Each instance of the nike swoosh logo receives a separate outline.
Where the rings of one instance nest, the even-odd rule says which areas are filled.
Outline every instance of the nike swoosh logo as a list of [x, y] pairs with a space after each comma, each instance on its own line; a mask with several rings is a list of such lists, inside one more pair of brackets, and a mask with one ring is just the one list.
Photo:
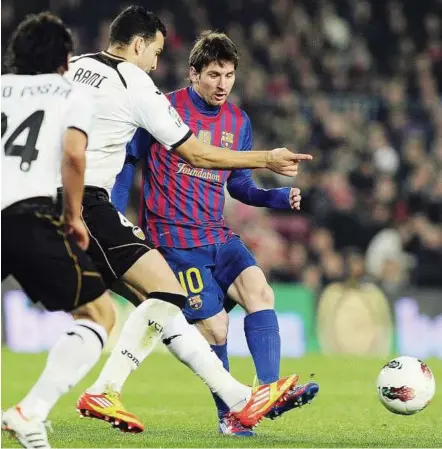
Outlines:
[[71, 331], [66, 333], [68, 334], [66, 335], [71, 336], [75, 335], [77, 336], [83, 340], [84, 340], [82, 336], [79, 334], [75, 332]]
[[180, 336], [182, 336], [181, 334], [177, 334], [172, 336], [171, 336], [167, 338], [163, 339], [163, 343], [167, 346], [171, 344], [172, 340]]

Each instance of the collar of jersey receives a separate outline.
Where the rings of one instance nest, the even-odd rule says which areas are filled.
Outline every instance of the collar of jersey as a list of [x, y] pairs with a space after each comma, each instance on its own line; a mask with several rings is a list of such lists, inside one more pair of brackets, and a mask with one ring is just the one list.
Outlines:
[[192, 102], [198, 111], [202, 114], [206, 116], [213, 117], [217, 115], [220, 111], [222, 107], [209, 105], [195, 90], [191, 85], [188, 90], [190, 98]]
[[111, 58], [123, 61], [126, 61], [126, 59], [120, 56], [115, 55], [107, 51], [103, 50], [102, 53], [109, 57], [111, 57]]

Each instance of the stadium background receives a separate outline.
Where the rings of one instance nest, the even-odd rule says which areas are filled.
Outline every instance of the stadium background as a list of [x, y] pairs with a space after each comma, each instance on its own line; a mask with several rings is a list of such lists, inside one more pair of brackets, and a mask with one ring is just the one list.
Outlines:
[[[225, 218], [251, 249], [274, 287], [279, 315], [284, 357], [297, 357], [309, 352], [386, 355], [395, 352], [423, 357], [442, 357], [442, 2], [438, 0], [369, 1], [365, 0], [277, 0], [171, 1], [152, 0], [145, 3], [167, 23], [168, 33], [166, 48], [153, 79], [164, 92], [186, 85], [188, 52], [197, 34], [204, 29], [221, 29], [237, 42], [241, 58], [232, 100], [247, 111], [252, 121], [255, 148], [267, 148], [285, 145], [314, 155], [314, 162], [303, 165], [295, 183], [303, 195], [301, 212], [275, 212], [249, 207], [227, 199]], [[3, 0], [2, 5], [2, 51], [12, 30], [26, 13], [49, 9], [59, 14], [73, 30], [77, 53], [98, 51], [107, 47], [107, 30], [111, 18], [127, 4], [114, 0], [87, 2], [83, 0]], [[70, 319], [62, 313], [50, 314], [32, 306], [11, 280], [2, 286], [2, 342], [15, 351], [36, 352], [49, 348]], [[231, 354], [247, 355], [240, 310], [233, 311], [229, 341]], [[263, 171], [255, 172], [256, 182], [268, 188], [291, 184], [292, 180]], [[120, 327], [131, 306], [116, 298]], [[136, 221], [139, 188], [134, 187], [129, 218]]]

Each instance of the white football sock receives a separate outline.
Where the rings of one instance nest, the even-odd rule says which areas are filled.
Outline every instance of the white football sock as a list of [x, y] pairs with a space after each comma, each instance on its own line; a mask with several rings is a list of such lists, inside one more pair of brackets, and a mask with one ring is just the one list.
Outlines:
[[241, 410], [249, 399], [251, 394], [251, 389], [235, 380], [223, 367], [221, 362], [204, 338], [194, 326], [189, 325], [178, 307], [161, 300], [151, 298], [145, 301], [132, 312], [125, 324], [117, 344], [105, 365], [98, 379], [86, 392], [93, 394], [101, 394], [110, 386], [113, 390], [120, 392], [130, 373], [135, 370], [150, 353], [161, 336], [172, 354], [199, 376], [209, 387], [213, 391], [219, 395], [233, 411]]
[[216, 393], [226, 404], [233, 411], [240, 411], [246, 404], [250, 398], [251, 394], [251, 388], [242, 384], [232, 377], [230, 373], [224, 369], [221, 361], [213, 351], [208, 343], [195, 326], [189, 325], [184, 316], [180, 314], [168, 322], [163, 331], [163, 341], [173, 355], [186, 365], [206, 383], [213, 393]]
[[74, 325], [61, 337], [48, 354], [47, 362], [44, 370], [37, 382], [25, 398], [18, 404], [24, 416], [42, 421], [46, 420], [48, 414], [59, 398], [82, 379], [96, 363], [107, 340], [107, 332], [101, 325], [86, 319], [76, 320]]
[[181, 314], [180, 309], [176, 306], [161, 300], [149, 298], [132, 311], [124, 325], [118, 341], [96, 381], [87, 391], [87, 393], [94, 394], [101, 394], [110, 386], [114, 391], [121, 392], [123, 386], [131, 372], [135, 370], [150, 353], [157, 343], [162, 335], [162, 331], [165, 323], [177, 314]]

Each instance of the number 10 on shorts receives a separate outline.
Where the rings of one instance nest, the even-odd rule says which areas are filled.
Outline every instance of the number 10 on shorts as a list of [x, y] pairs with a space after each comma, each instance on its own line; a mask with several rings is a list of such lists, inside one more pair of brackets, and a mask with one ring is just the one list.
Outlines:
[[192, 267], [187, 270], [183, 272], [183, 271], [178, 272], [179, 281], [187, 296], [189, 296], [189, 292], [193, 294], [199, 294], [203, 289], [203, 282], [201, 274], [198, 268]]

